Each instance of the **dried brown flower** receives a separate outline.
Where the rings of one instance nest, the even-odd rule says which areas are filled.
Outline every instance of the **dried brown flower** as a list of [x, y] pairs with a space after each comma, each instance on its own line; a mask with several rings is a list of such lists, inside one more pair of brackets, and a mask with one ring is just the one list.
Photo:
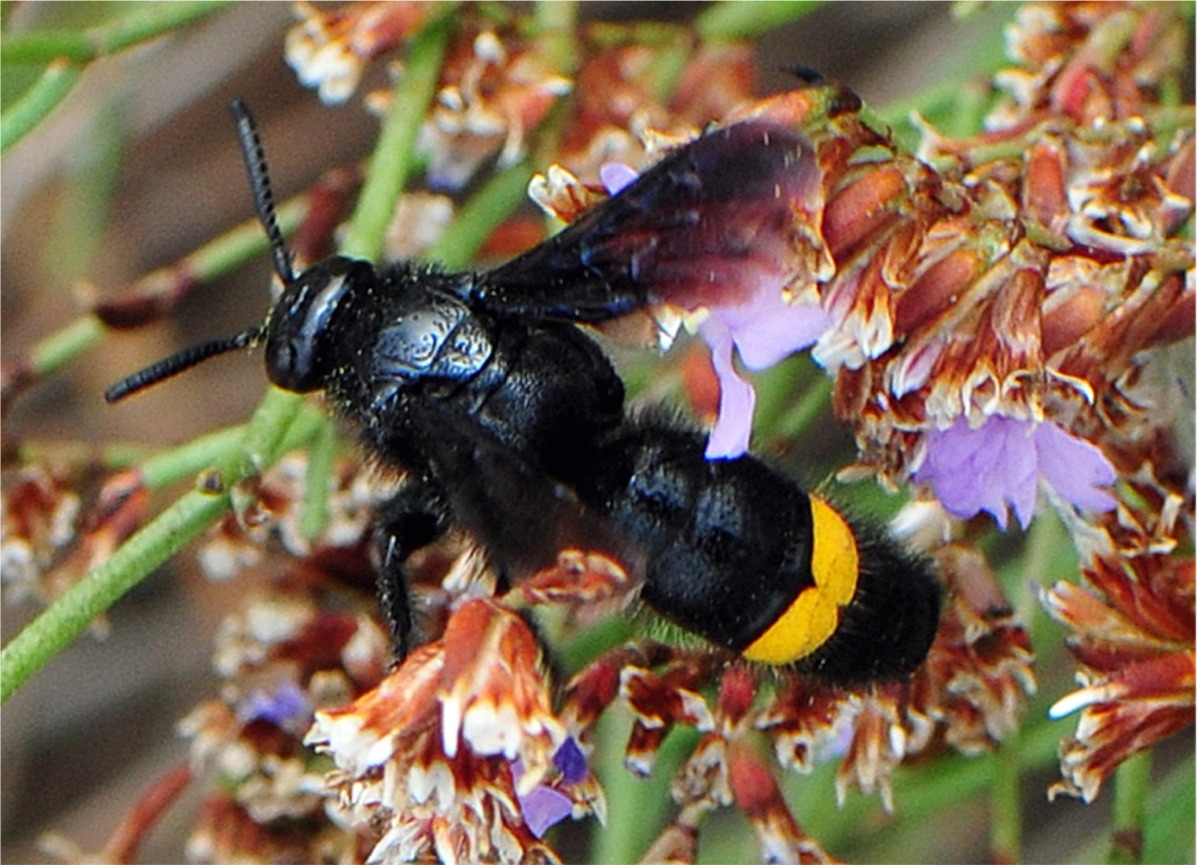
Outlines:
[[309, 2], [298, 2], [295, 8], [300, 21], [287, 33], [285, 57], [305, 85], [318, 87], [321, 100], [331, 104], [344, 102], [353, 94], [368, 63], [396, 46], [406, 36], [416, 31], [426, 19], [428, 4], [417, 2], [394, 3], [380, 2], [355, 2], [339, 8], [317, 7]]
[[1088, 587], [1060, 582], [1041, 594], [1048, 613], [1069, 628], [1068, 646], [1083, 666], [1077, 677], [1083, 687], [1058, 701], [1050, 712], [1055, 718], [1082, 710], [1076, 734], [1061, 745], [1062, 780], [1051, 787], [1050, 796], [1065, 793], [1092, 801], [1111, 772], [1129, 756], [1193, 723], [1197, 674], [1194, 649], [1194, 567], [1192, 559], [1144, 549], [1125, 550], [1095, 555], [1083, 571]]

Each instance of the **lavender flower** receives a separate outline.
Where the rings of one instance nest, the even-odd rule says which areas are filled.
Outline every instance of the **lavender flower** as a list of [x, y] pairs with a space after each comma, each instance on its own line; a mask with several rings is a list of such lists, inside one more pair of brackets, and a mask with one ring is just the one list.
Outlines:
[[708, 441], [706, 452], [707, 459], [735, 458], [747, 451], [755, 402], [755, 391], [751, 383], [737, 373], [733, 359], [733, 347], [746, 368], [756, 371], [766, 369], [790, 354], [813, 345], [830, 325], [830, 319], [817, 304], [789, 302], [784, 296], [780, 285], [764, 279], [744, 305], [711, 307], [697, 330], [710, 347], [713, 366], [720, 384], [720, 405], [717, 419]]
[[[517, 796], [524, 822], [531, 832], [538, 838], [542, 838], [549, 828], [571, 815], [573, 810], [573, 799], [547, 783], [539, 783], [525, 795], [518, 792], [523, 771], [522, 761], [517, 758], [512, 767]], [[570, 737], [566, 739], [553, 755], [553, 764], [561, 774], [561, 780], [568, 785], [577, 784], [586, 779], [588, 773], [586, 758], [574, 739]]]
[[310, 719], [312, 707], [304, 690], [293, 681], [285, 681], [274, 689], [256, 688], [236, 707], [236, 715], [241, 722], [248, 723], [257, 720], [264, 720], [289, 730], [297, 726], [302, 727], [306, 726]]
[[984, 510], [989, 512], [1004, 531], [1007, 521], [1007, 505], [1012, 506], [1022, 528], [1027, 528], [1034, 513], [1038, 483], [1041, 478], [1059, 497], [1083, 509], [1102, 511], [1115, 507], [1113, 495], [1101, 488], [1115, 481], [1115, 470], [1097, 447], [1072, 435], [1048, 420], [1040, 423], [994, 415], [979, 427], [973, 429], [963, 417], [947, 429], [932, 431], [928, 437], [926, 459], [914, 475], [915, 481], [930, 484], [946, 511], [964, 520]]
[[[787, 282], [790, 277], [784, 268], [763, 267], [757, 264], [745, 267], [741, 276], [747, 292], [728, 292], [729, 302], [717, 304], [706, 302], [695, 311], [705, 314], [698, 326], [698, 332], [710, 348], [713, 366], [720, 385], [720, 407], [706, 447], [706, 459], [731, 459], [745, 453], [748, 447], [755, 404], [755, 391], [751, 383], [737, 372], [732, 354], [737, 354], [745, 367], [754, 371], [767, 369], [789, 355], [814, 345], [832, 323], [817, 301], [794, 301], [788, 297]], [[600, 178], [609, 194], [614, 195], [633, 182], [638, 175], [630, 166], [613, 162], [601, 166]]]

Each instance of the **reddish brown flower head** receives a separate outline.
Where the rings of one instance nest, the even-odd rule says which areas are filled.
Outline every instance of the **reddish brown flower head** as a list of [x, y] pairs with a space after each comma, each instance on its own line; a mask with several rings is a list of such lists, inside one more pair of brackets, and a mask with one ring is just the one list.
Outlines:
[[1037, 115], [1065, 116], [1093, 127], [1103, 121], [1133, 117], [1158, 100], [1160, 84], [1179, 75], [1184, 61], [1184, 37], [1179, 10], [1167, 4], [1137, 4], [1118, 2], [1082, 2], [1078, 3], [1030, 3], [1022, 6], [1007, 33], [1007, 51], [1022, 67], [1004, 70], [995, 79], [1011, 96], [990, 118], [992, 126], [1008, 126]]
[[498, 602], [473, 598], [453, 610], [443, 637], [414, 651], [390, 677], [346, 707], [319, 712], [307, 740], [332, 755], [340, 772], [331, 779], [347, 822], [382, 830], [372, 856], [406, 859], [434, 851], [442, 861], [522, 861], [528, 855], [556, 858], [538, 839], [551, 822], [602, 810], [601, 796], [586, 767], [585, 756], [553, 713], [537, 640], [521, 618]]
[[1037, 689], [1032, 669], [1034, 659], [1027, 632], [1015, 619], [981, 551], [959, 544], [937, 550], [936, 561], [953, 594], [926, 664], [912, 684], [908, 717], [939, 722], [945, 742], [967, 754], [988, 750], [1018, 728], [1026, 697]]
[[792, 815], [777, 783], [767, 767], [749, 750], [742, 746], [732, 746], [729, 756], [729, 784], [738, 808], [746, 814], [756, 831], [761, 848], [761, 860], [768, 862], [794, 862], [800, 865], [820, 865], [836, 861], [823, 850], [818, 841], [806, 835]]
[[573, 88], [570, 80], [558, 73], [543, 45], [510, 34], [489, 29], [466, 28], [450, 47], [441, 74], [441, 85], [433, 110], [422, 131], [422, 146], [430, 156], [429, 180], [436, 187], [455, 189], [466, 183], [478, 167], [497, 153], [499, 166], [512, 165], [526, 154], [526, 134], [541, 121], [550, 107]]
[[355, 2], [334, 10], [301, 1], [295, 5], [300, 21], [287, 33], [286, 58], [304, 85], [318, 87], [321, 101], [332, 104], [346, 101], [354, 92], [367, 64], [376, 57], [392, 49], [425, 21], [427, 4], [416, 2], [407, 3]]
[[307, 453], [296, 452], [283, 458], [264, 474], [233, 490], [234, 508], [209, 535], [199, 553], [201, 565], [210, 577], [220, 579], [231, 577], [243, 568], [258, 563], [271, 537], [276, 537], [288, 552], [296, 556], [305, 556], [319, 546], [350, 548], [362, 543], [368, 532], [374, 508], [394, 487], [394, 482], [381, 478], [358, 460], [348, 457], [339, 458], [333, 467], [326, 507], [327, 518], [320, 538], [308, 538], [302, 523], [308, 475]]
[[1093, 801], [1109, 774], [1127, 757], [1193, 723], [1196, 676], [1194, 646], [1194, 561], [1157, 553], [1097, 556], [1083, 572], [1092, 589], [1061, 582], [1044, 592], [1041, 599], [1050, 614], [1071, 630], [1067, 644], [1082, 665], [1078, 678], [1083, 688], [1059, 700], [1050, 710], [1054, 718], [1082, 710], [1075, 736], [1065, 740], [1060, 751], [1063, 779], [1052, 786], [1049, 795], [1064, 793]]
[[[77, 490], [84, 481], [75, 467], [33, 464], [22, 468], [6, 486], [0, 508], [0, 576], [8, 602], [20, 602], [35, 599], [45, 604], [55, 600], [111, 555], [144, 521], [150, 496], [140, 472], [131, 469], [108, 476], [91, 506], [87, 508]], [[101, 632], [108, 626], [102, 616], [91, 626]]]

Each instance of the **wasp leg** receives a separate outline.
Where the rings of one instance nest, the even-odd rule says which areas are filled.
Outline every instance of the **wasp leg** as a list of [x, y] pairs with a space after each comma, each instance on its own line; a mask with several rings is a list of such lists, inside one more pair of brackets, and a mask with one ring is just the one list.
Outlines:
[[380, 506], [375, 517], [373, 540], [379, 564], [378, 593], [383, 614], [392, 632], [397, 659], [402, 659], [412, 647], [413, 622], [405, 563], [414, 552], [432, 543], [442, 536], [452, 523], [450, 508], [440, 488], [429, 479], [423, 478], [407, 484], [392, 498]]

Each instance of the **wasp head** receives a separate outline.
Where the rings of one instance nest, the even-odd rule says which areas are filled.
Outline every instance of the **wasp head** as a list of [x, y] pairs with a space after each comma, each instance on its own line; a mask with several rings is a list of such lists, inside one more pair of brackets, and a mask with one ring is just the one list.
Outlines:
[[333, 372], [353, 348], [354, 339], [347, 340], [344, 326], [333, 327], [334, 321], [345, 321], [355, 298], [368, 291], [375, 272], [369, 264], [342, 256], [333, 256], [308, 269], [284, 287], [283, 294], [272, 310], [265, 329], [265, 361], [268, 376], [273, 384], [284, 390], [302, 393], [325, 388]]

